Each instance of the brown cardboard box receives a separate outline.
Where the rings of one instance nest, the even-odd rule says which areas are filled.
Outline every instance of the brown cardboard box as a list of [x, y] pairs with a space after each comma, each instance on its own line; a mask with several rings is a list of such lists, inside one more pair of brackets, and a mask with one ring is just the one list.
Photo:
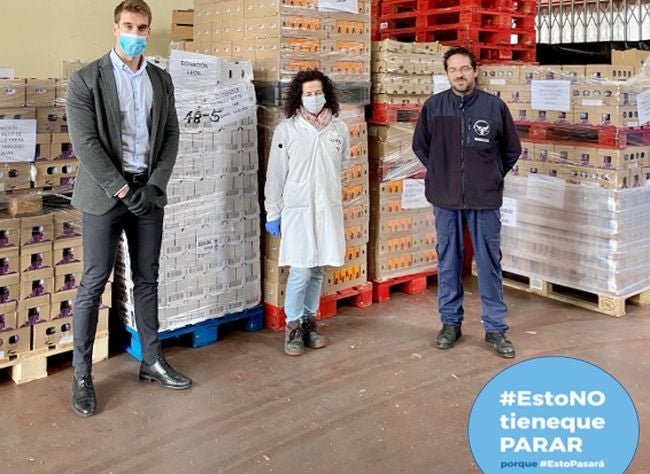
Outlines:
[[520, 68], [515, 65], [484, 65], [479, 67], [478, 72], [477, 83], [482, 85], [491, 86], [518, 85], [520, 82]]
[[21, 242], [20, 239], [20, 219], [12, 218], [0, 218], [0, 250], [10, 247], [19, 247]]
[[596, 65], [585, 65], [585, 76], [587, 79], [602, 80], [609, 80], [624, 81], [631, 78], [635, 74], [635, 70], [634, 66], [626, 65], [603, 65], [600, 64]]
[[21, 248], [20, 262], [21, 262], [20, 268], [22, 273], [40, 270], [44, 268], [51, 267], [53, 266], [52, 261], [53, 254], [51, 241], [40, 244], [32, 244]]
[[56, 103], [61, 104], [65, 100], [67, 92], [68, 80], [60, 78], [61, 79], [56, 79], [55, 84], [55, 97]]
[[36, 350], [50, 348], [50, 349], [73, 345], [73, 338], [72, 317], [66, 317], [33, 325], [33, 349]]
[[0, 250], [0, 276], [2, 276], [14, 274], [18, 274], [20, 271], [20, 264], [19, 247], [6, 247], [1, 249]]
[[74, 184], [74, 180], [77, 174], [78, 161], [75, 159], [61, 160], [37, 163], [35, 164], [36, 170], [36, 176], [35, 187], [50, 187], [70, 185]]
[[519, 158], [520, 162], [522, 160], [526, 161], [529, 160], [537, 160], [535, 152], [535, 143], [525, 141], [521, 141], [522, 151]]
[[638, 112], [635, 107], [627, 107], [605, 106], [596, 108], [592, 107], [582, 107], [576, 106], [574, 109], [574, 120], [577, 124], [584, 125], [593, 125], [597, 126], [604, 125], [618, 127], [635, 127], [639, 125]]
[[0, 108], [0, 119], [7, 119], [20, 120], [29, 119], [33, 120], [36, 119], [36, 109], [32, 107], [14, 107], [10, 108]]
[[48, 160], [52, 158], [51, 134], [45, 133], [36, 133], [36, 145], [35, 160]]
[[8, 274], [6, 275], [0, 276], [0, 301], [5, 302], [18, 301], [20, 298], [20, 274]]
[[51, 136], [52, 151], [53, 159], [58, 160], [66, 160], [71, 159], [75, 157], [70, 137], [68, 133], [52, 133]]
[[226, 41], [220, 42], [213, 42], [209, 44], [209, 52], [205, 54], [215, 55], [215, 56], [227, 58], [232, 57], [232, 42]]
[[585, 77], [585, 65], [561, 65], [561, 71], [563, 79], [567, 79], [574, 83], [579, 81]]
[[534, 122], [538, 114], [532, 110], [530, 104], [520, 103], [522, 104], [514, 103], [510, 103], [512, 104], [507, 104], [512, 116], [513, 120], [516, 122]]
[[649, 51], [640, 50], [634, 48], [621, 51], [613, 50], [611, 53], [611, 63], [615, 66], [625, 65], [634, 67], [636, 73], [640, 70], [650, 53]]
[[0, 107], [25, 107], [26, 87], [25, 79], [0, 79]]
[[245, 0], [244, 5], [244, 14], [245, 18], [263, 18], [279, 14], [280, 9], [280, 0]]
[[560, 163], [569, 164], [576, 164], [579, 162], [579, 158], [576, 155], [575, 147], [571, 145], [564, 145], [556, 143], [554, 146], [554, 152], [553, 161]]
[[26, 246], [34, 244], [40, 244], [44, 242], [52, 241], [54, 237], [54, 226], [53, 215], [49, 213], [36, 216], [28, 217], [24, 217], [20, 219], [21, 233], [21, 246]]
[[[39, 272], [28, 272], [22, 275], [21, 274], [20, 295], [20, 299], [23, 300], [52, 294], [54, 291], [54, 281], [52, 269], [50, 268]], [[43, 278], [37, 274], [39, 273], [52, 275], [48, 278]]]
[[552, 161], [554, 154], [554, 145], [550, 142], [546, 143], [534, 143], [533, 154], [531, 158], [535, 161], [544, 162], [548, 162]]
[[545, 66], [529, 65], [525, 65], [519, 66], [519, 83], [522, 85], [530, 85], [532, 80], [551, 80], [560, 79], [562, 76], [560, 66]]
[[53, 248], [53, 262], [55, 267], [59, 266], [74, 265], [83, 262], [83, 254], [82, 237], [77, 237], [75, 238], [59, 239], [54, 241]]
[[181, 40], [186, 40], [193, 39], [193, 25], [182, 25], [174, 24], [171, 28], [171, 36], [172, 40], [176, 41]]
[[332, 268], [328, 267], [324, 273], [323, 284], [321, 294], [325, 295], [334, 293], [343, 289], [358, 285], [367, 282], [367, 262], [365, 258], [350, 262], [341, 267]]
[[600, 168], [622, 170], [630, 168], [642, 168], [647, 166], [649, 162], [649, 147], [627, 147], [623, 149], [618, 149], [598, 148], [596, 151], [596, 158], [593, 165]]
[[31, 328], [27, 327], [26, 328], [18, 329], [12, 331], [0, 332], [0, 353], [0, 363], [8, 362], [12, 358], [16, 356], [30, 351], [30, 345]]
[[34, 215], [42, 213], [42, 202], [43, 198], [40, 194], [36, 194], [30, 191], [23, 191], [10, 194], [0, 195], [0, 203], [5, 206], [8, 214], [15, 217], [20, 216]]
[[280, 267], [277, 260], [273, 260], [265, 257], [264, 260], [264, 279], [274, 283], [281, 282], [286, 282], [289, 273], [290, 267]]
[[[193, 39], [194, 43], [199, 44], [204, 43], [208, 43], [214, 40], [212, 30], [212, 23], [199, 23], [194, 25], [193, 30]], [[221, 40], [221, 36], [219, 36], [218, 40]]]
[[236, 41], [244, 39], [244, 23], [243, 18], [228, 17], [224, 17], [224, 21], [222, 27], [222, 37], [227, 39], [233, 41], [233, 46]]
[[236, 58], [244, 58], [249, 60], [254, 61], [255, 57], [256, 48], [256, 44], [254, 39], [241, 39], [241, 40], [233, 42], [232, 51], [232, 56]]
[[18, 190], [25, 189], [29, 189], [31, 185], [31, 176], [30, 172], [31, 168], [31, 163], [0, 163], [0, 191]]
[[266, 281], [266, 279], [263, 283], [263, 298], [264, 302], [278, 307], [283, 307], [285, 298], [286, 290], [286, 283], [274, 282]]
[[264, 235], [264, 241], [265, 245], [264, 250], [264, 257], [268, 258], [272, 260], [278, 260], [279, 256], [280, 243], [281, 239], [273, 236], [267, 232]]
[[83, 264], [81, 263], [55, 267], [54, 270], [55, 279], [54, 286], [54, 291], [57, 292], [65, 291], [77, 288], [79, 286], [83, 272]]
[[51, 295], [51, 301], [49, 319], [51, 320], [73, 316], [74, 311], [74, 306], [76, 301], [77, 291], [76, 289], [55, 293]]
[[51, 107], [55, 105], [56, 93], [56, 81], [54, 78], [48, 79], [40, 79], [28, 78], [26, 81], [26, 98], [25, 102], [27, 107]]
[[37, 121], [37, 133], [49, 133], [66, 132], [68, 131], [67, 120], [65, 113], [65, 107], [39, 107], [36, 109]]
[[[4, 331], [15, 329], [17, 328], [17, 301], [9, 301], [11, 302], [0, 303], [0, 333]], [[1, 345], [0, 349], [2, 349]]]
[[50, 296], [48, 295], [43, 296], [20, 301], [18, 304], [18, 327], [22, 327], [34, 325], [48, 320], [50, 313]]
[[54, 212], [54, 240], [80, 237], [82, 233], [82, 225], [81, 212], [78, 210], [71, 207]]

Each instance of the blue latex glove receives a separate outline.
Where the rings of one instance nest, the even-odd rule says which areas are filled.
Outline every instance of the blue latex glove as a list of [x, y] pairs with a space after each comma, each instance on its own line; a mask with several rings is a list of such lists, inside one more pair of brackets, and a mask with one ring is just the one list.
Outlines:
[[281, 218], [272, 221], [266, 222], [265, 227], [266, 228], [267, 232], [276, 237], [279, 237], [281, 234]]

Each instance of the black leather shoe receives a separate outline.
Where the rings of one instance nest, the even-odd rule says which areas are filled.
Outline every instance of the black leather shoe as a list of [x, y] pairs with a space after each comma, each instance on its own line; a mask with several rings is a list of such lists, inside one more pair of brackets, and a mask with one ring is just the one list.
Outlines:
[[505, 336], [505, 333], [495, 332], [487, 332], [485, 336], [485, 340], [487, 344], [491, 346], [499, 356], [506, 358], [515, 358], [515, 350], [514, 346], [510, 340]]
[[76, 414], [82, 417], [87, 417], [95, 415], [96, 411], [96, 398], [92, 378], [89, 374], [88, 376], [74, 377], [73, 379], [71, 408]]
[[186, 377], [175, 370], [163, 359], [158, 359], [153, 364], [149, 365], [144, 362], [140, 365], [139, 378], [142, 380], [147, 380], [151, 382], [158, 381], [165, 388], [180, 390], [188, 389], [192, 384], [192, 380]]
[[443, 324], [442, 328], [439, 332], [437, 336], [436, 342], [436, 346], [440, 349], [448, 349], [454, 346], [457, 341], [462, 335], [461, 326], [445, 325]]

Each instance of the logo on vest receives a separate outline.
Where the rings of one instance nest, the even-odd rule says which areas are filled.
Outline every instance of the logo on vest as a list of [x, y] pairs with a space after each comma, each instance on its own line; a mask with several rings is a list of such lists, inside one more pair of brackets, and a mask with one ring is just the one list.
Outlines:
[[488, 122], [484, 120], [477, 120], [473, 126], [473, 130], [478, 137], [474, 137], [475, 141], [486, 142], [484, 143], [489, 143], [489, 139], [485, 138], [478, 138], [481, 137], [487, 137], [490, 132], [490, 126]]

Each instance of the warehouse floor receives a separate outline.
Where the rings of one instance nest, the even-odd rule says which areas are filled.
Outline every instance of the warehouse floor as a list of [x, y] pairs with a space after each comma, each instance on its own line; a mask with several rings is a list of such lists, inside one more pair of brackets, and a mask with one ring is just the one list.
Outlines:
[[[499, 358], [483, 346], [479, 299], [474, 278], [466, 277], [466, 319], [462, 343], [448, 351], [439, 351], [431, 344], [438, 324], [435, 308], [436, 285], [417, 297], [394, 292], [390, 302], [360, 309], [342, 305], [337, 316], [324, 322], [324, 330], [333, 340], [329, 347], [295, 359], [284, 356], [281, 349], [281, 334], [268, 331], [253, 333], [233, 331], [214, 345], [200, 349], [172, 346], [167, 349], [168, 360], [195, 380], [195, 386], [188, 392], [172, 392], [137, 380], [138, 362], [123, 353], [97, 365], [94, 371], [100, 413], [94, 417], [82, 420], [68, 409], [72, 373], [69, 358], [59, 362], [48, 378], [16, 387], [6, 373], [0, 373], [0, 469], [4, 472], [171, 472], [384, 473], [455, 473], [478, 472], [468, 446], [466, 426], [471, 405], [484, 383], [512, 362]], [[642, 425], [639, 449], [629, 472], [650, 473], [650, 438], [642, 427], [650, 414], [650, 307], [628, 306], [627, 316], [617, 319], [506, 288], [511, 337], [518, 351], [517, 361], [544, 355], [567, 355], [593, 362], [617, 377], [634, 399]]]

